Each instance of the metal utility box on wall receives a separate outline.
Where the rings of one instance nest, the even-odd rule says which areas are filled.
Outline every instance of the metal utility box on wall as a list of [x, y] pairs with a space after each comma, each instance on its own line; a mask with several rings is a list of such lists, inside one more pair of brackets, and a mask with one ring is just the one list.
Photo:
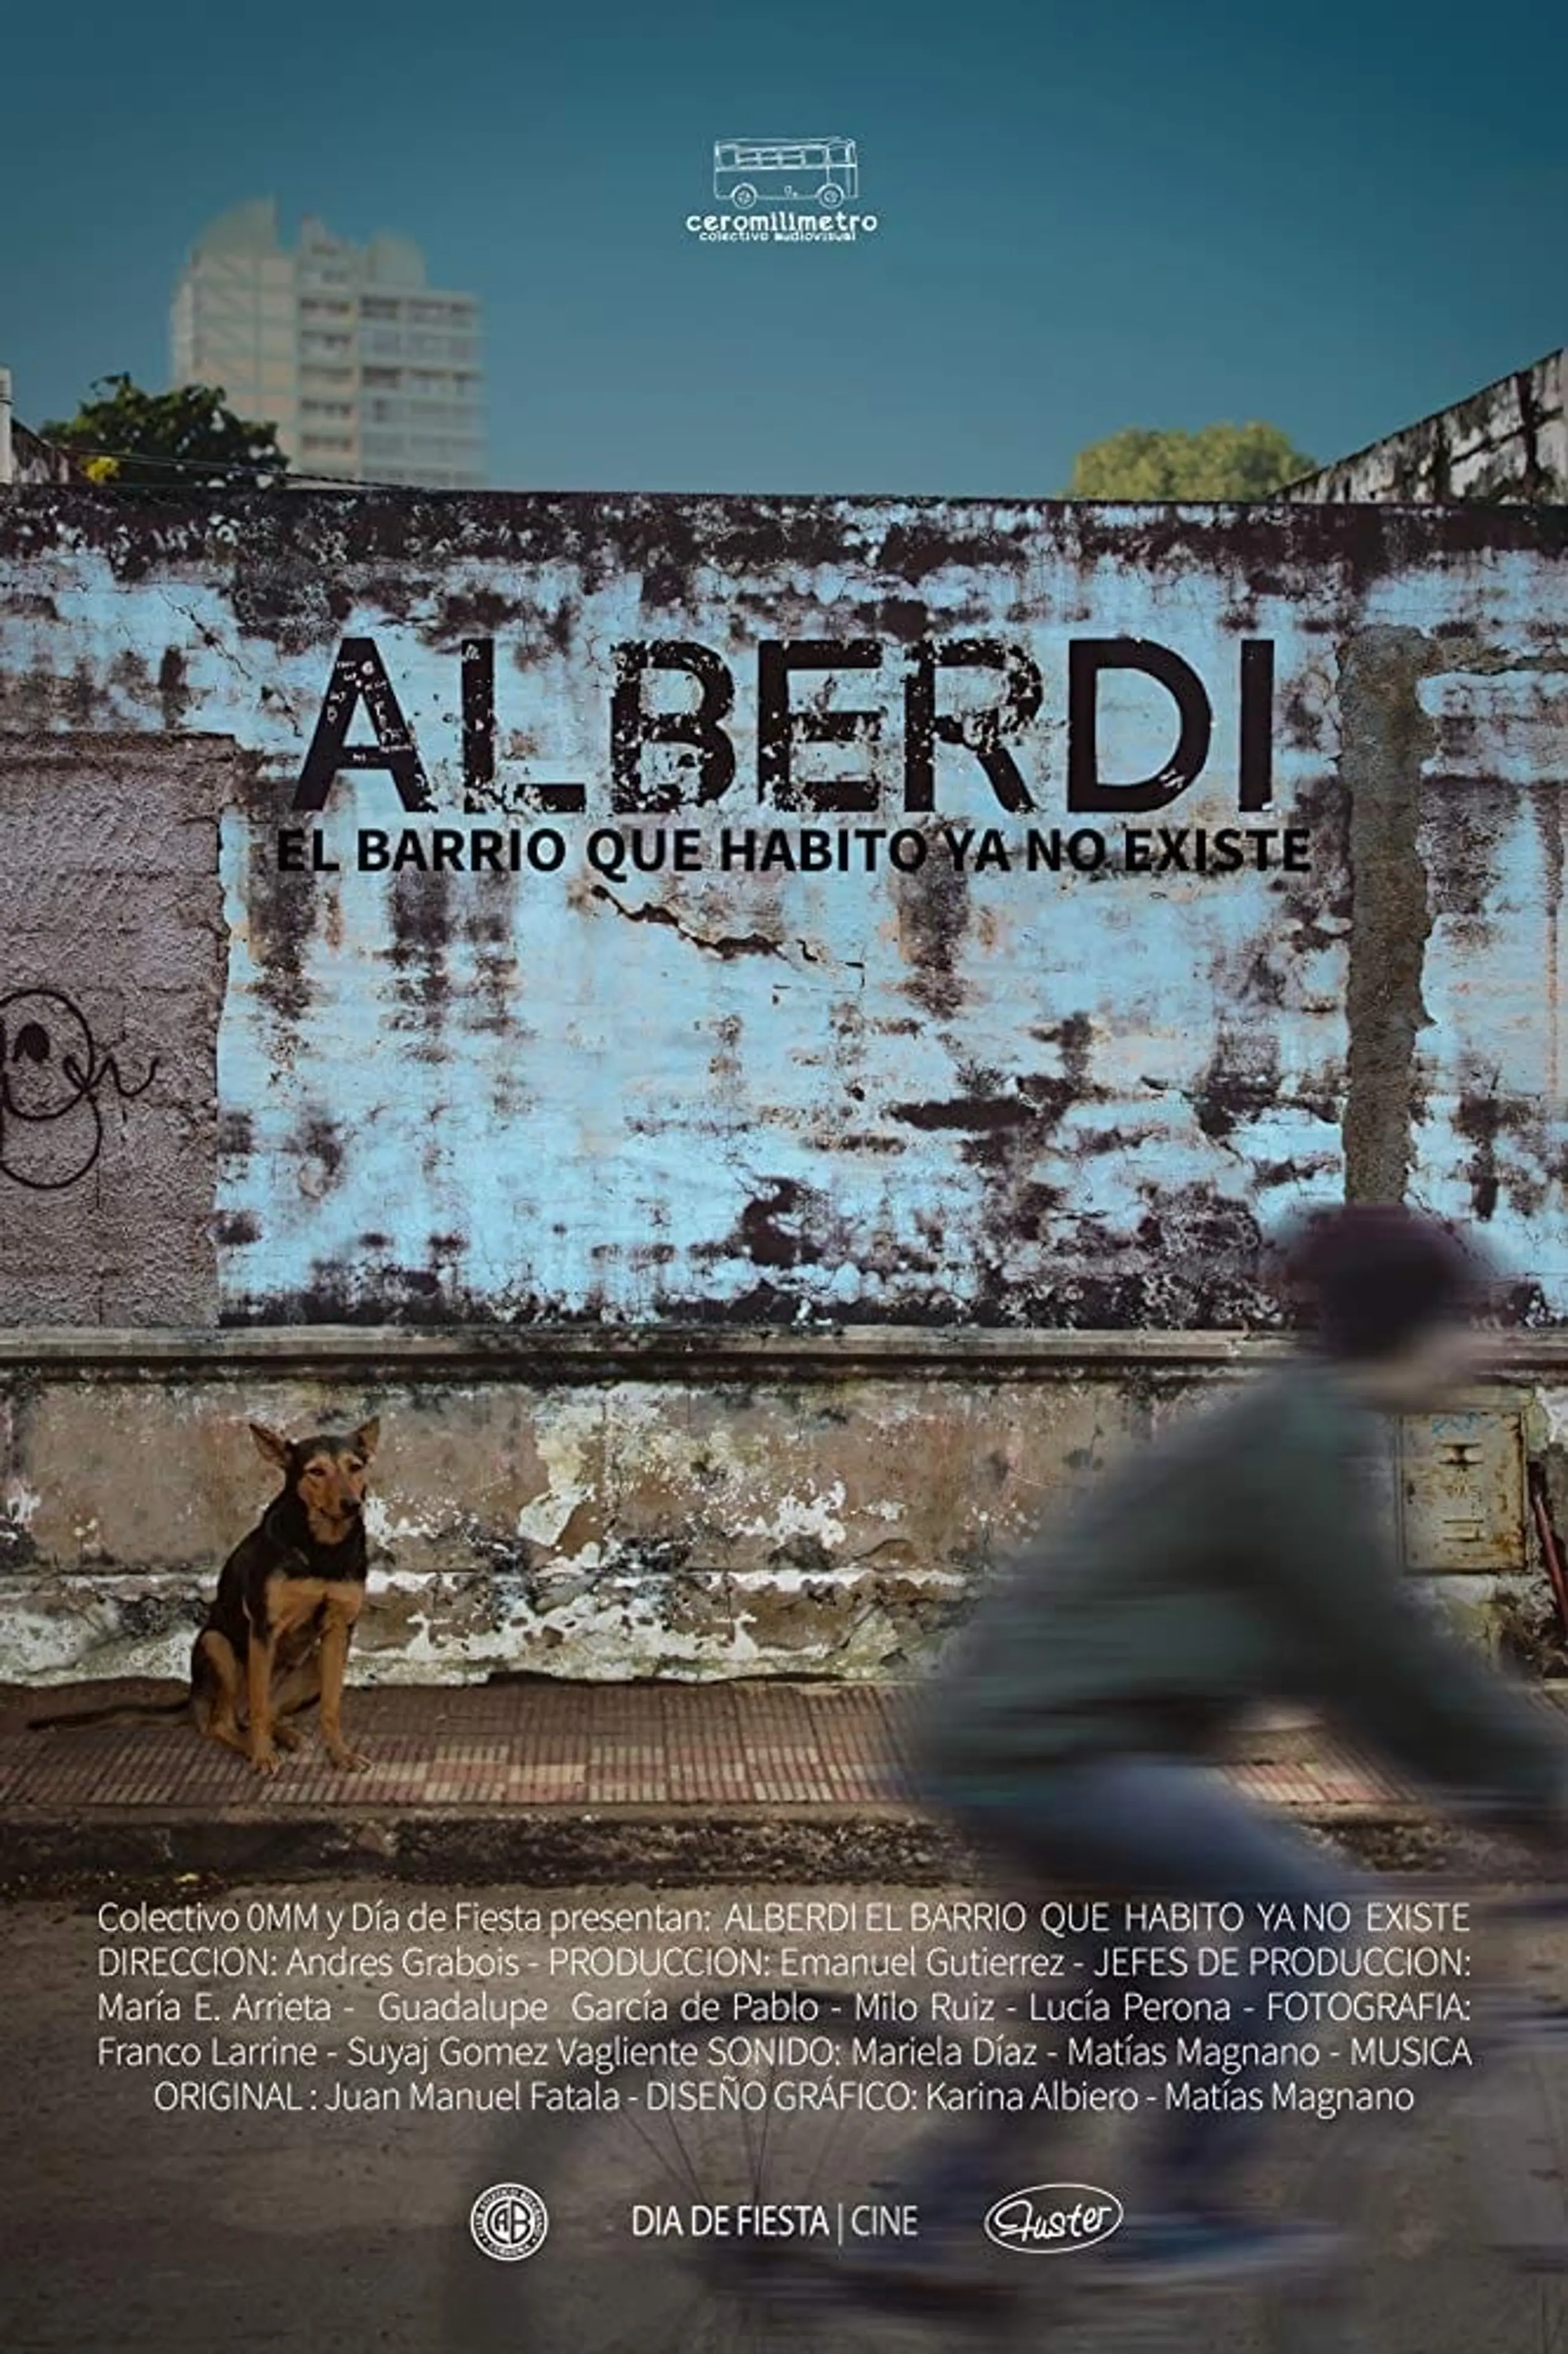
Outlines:
[[1528, 1499], [1522, 1424], [1520, 1414], [1494, 1403], [1399, 1419], [1393, 1447], [1393, 1504], [1399, 1553], [1407, 1570], [1426, 1575], [1519, 1572], [1527, 1566]]

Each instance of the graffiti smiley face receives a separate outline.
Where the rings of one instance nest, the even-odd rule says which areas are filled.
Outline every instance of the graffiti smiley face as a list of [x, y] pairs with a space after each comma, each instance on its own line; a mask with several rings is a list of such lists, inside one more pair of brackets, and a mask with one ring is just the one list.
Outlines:
[[95, 1060], [94, 1042], [86, 1020], [71, 1001], [54, 991], [23, 990], [0, 1001], [0, 1108], [16, 1119], [39, 1122], [58, 1118], [72, 1109], [89, 1091]]
[[154, 1060], [140, 1087], [126, 1087], [111, 1055], [101, 1055], [85, 1015], [66, 994], [48, 988], [28, 988], [0, 997], [0, 1174], [34, 1191], [58, 1191], [77, 1183], [97, 1162], [102, 1141], [102, 1116], [96, 1097], [106, 1081], [123, 1100], [143, 1092], [156, 1072]]

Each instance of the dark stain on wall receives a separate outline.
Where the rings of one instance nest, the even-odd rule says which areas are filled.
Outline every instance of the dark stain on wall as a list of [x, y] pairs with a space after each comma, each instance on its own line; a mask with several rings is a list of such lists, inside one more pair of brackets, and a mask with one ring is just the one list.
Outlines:
[[188, 679], [185, 656], [178, 648], [165, 648], [160, 662], [157, 686], [162, 724], [166, 730], [173, 731], [180, 726], [192, 705], [193, 696]]
[[419, 1034], [408, 1051], [418, 1061], [442, 1061], [448, 1051], [443, 1033], [452, 1003], [453, 987], [448, 959], [454, 928], [452, 879], [450, 875], [404, 872], [389, 878], [388, 912], [397, 1027]]
[[740, 1218], [735, 1243], [756, 1265], [787, 1267], [821, 1262], [824, 1252], [805, 1229], [813, 1213], [820, 1216], [826, 1209], [827, 1204], [794, 1181], [783, 1178], [773, 1180], [768, 1193], [748, 1203]]
[[[1007, 531], [982, 519], [986, 512], [979, 504], [973, 529], [966, 533], [961, 523], [956, 535], [946, 529], [934, 513], [928, 520], [898, 521], [886, 527], [876, 553], [884, 573], [914, 588], [946, 570], [1021, 570], [1027, 559], [1022, 532]], [[915, 513], [930, 503], [913, 501], [900, 504]]]
[[[893, 886], [899, 922], [900, 940], [909, 969], [905, 987], [915, 1002], [938, 1018], [952, 1017], [963, 1002], [964, 990], [959, 965], [972, 912], [969, 879], [954, 863], [934, 849], [918, 870], [895, 876]], [[931, 832], [942, 822], [934, 820]]]
[[[628, 493], [502, 494], [275, 491], [175, 507], [85, 485], [14, 489], [0, 514], [0, 551], [24, 566], [53, 546], [78, 544], [102, 557], [116, 579], [129, 586], [151, 577], [214, 580], [246, 605], [252, 635], [303, 644], [328, 642], [349, 599], [385, 589], [389, 610], [410, 614], [426, 600], [429, 579], [470, 554], [529, 569], [565, 557], [620, 577], [658, 558], [685, 567], [834, 566], [873, 558], [886, 579], [915, 588], [943, 570], [1022, 569], [1027, 559], [1022, 502], [915, 498], [876, 502], [873, 513], [849, 500]], [[1056, 546], [1088, 561], [1142, 564], [1169, 578], [1231, 549], [1236, 573], [1256, 595], [1293, 595], [1309, 568], [1319, 589], [1335, 576], [1347, 592], [1437, 547], [1457, 566], [1515, 549], [1568, 550], [1568, 509], [1460, 505], [1441, 512], [1380, 506], [1346, 511], [1311, 503], [1239, 506], [1200, 535], [1179, 510], [1113, 511], [1066, 502], [1047, 511]], [[1031, 534], [1041, 510], [1029, 502]]]
[[1192, 1101], [1201, 1132], [1215, 1142], [1228, 1142], [1236, 1129], [1278, 1102], [1278, 1090], [1265, 1078], [1253, 1076], [1225, 1067], [1218, 1056], [1209, 1066]]
[[1350, 845], [1351, 801], [1339, 776], [1327, 775], [1305, 781], [1296, 791], [1292, 819], [1309, 831], [1312, 849], [1311, 869], [1302, 876], [1283, 874], [1269, 877], [1268, 887], [1277, 905], [1269, 937], [1270, 951], [1289, 964], [1345, 942], [1352, 917]]
[[[1462, 792], [1432, 799], [1422, 834], [1433, 915], [1480, 922], [1498, 886], [1504, 842], [1519, 808], [1518, 788], [1488, 783], [1471, 775]], [[1479, 946], [1485, 940], [1484, 928], [1473, 943]]]
[[1461, 1097], [1455, 1112], [1455, 1126], [1472, 1146], [1468, 1170], [1472, 1214], [1480, 1223], [1489, 1222], [1495, 1214], [1499, 1189], [1497, 1149], [1498, 1138], [1504, 1126], [1504, 1109], [1498, 1097], [1495, 1080], [1489, 1089], [1468, 1088]]
[[284, 1147], [298, 1174], [301, 1190], [313, 1198], [322, 1199], [336, 1189], [342, 1180], [349, 1147], [342, 1125], [326, 1113], [313, 1110], [302, 1119]]
[[283, 1064], [291, 1062], [293, 1039], [310, 1018], [312, 1002], [306, 956], [325, 899], [322, 879], [311, 874], [281, 872], [277, 862], [276, 833], [278, 793], [275, 782], [262, 776], [258, 760], [247, 761], [240, 800], [247, 822], [246, 902], [250, 920], [251, 948], [257, 991], [279, 1027], [278, 1054]]
[[912, 598], [885, 597], [870, 602], [860, 627], [863, 634], [915, 643], [935, 631], [930, 608], [922, 600]]
[[1472, 1214], [1479, 1224], [1490, 1223], [1502, 1203], [1521, 1219], [1532, 1220], [1550, 1214], [1562, 1202], [1568, 1179], [1568, 1156], [1551, 1105], [1542, 1098], [1503, 1090], [1499, 1071], [1467, 1056], [1460, 1066], [1457, 1098], [1449, 1111], [1453, 1129], [1467, 1146], [1466, 1171]]
[[1414, 1063], [1417, 1034], [1426, 1022], [1421, 979], [1432, 914], [1420, 840], [1421, 766], [1435, 740], [1435, 728], [1418, 701], [1418, 682], [1434, 659], [1428, 640], [1410, 629], [1378, 628], [1352, 636], [1343, 649], [1340, 672], [1341, 778], [1350, 803], [1350, 844], [1354, 917], [1351, 942], [1347, 1010], [1349, 1040], [1344, 1137], [1347, 1198], [1353, 1201], [1403, 1201], [1409, 1173]]
[[[522, 1043], [529, 1034], [520, 1013], [530, 972], [525, 957], [518, 952], [526, 937], [519, 917], [517, 892], [507, 876], [501, 896], [471, 901], [461, 917], [461, 935], [472, 951], [473, 986], [462, 1008], [465, 1023], [474, 1032]], [[511, 1079], [510, 1058], [505, 1059], [497, 1074], [498, 1081]]]
[[521, 599], [482, 585], [471, 585], [460, 589], [445, 588], [438, 596], [433, 613], [419, 633], [428, 644], [444, 650], [454, 650], [464, 638], [500, 638], [512, 634], [528, 610]]
[[323, 514], [314, 533], [300, 535], [268, 527], [275, 519], [263, 510], [260, 544], [247, 549], [234, 565], [228, 584], [235, 615], [244, 634], [271, 643], [281, 653], [295, 654], [330, 646], [340, 634], [353, 605], [331, 516]]
[[892, 1103], [888, 1108], [890, 1116], [924, 1130], [965, 1129], [982, 1134], [1012, 1128], [1034, 1126], [1035, 1108], [1019, 1097], [999, 1095], [962, 1097], [935, 1101]]

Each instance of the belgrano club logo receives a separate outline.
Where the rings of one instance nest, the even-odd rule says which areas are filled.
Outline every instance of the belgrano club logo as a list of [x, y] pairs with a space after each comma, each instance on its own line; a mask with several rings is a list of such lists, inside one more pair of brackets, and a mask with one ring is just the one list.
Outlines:
[[529, 2187], [515, 2183], [502, 2183], [490, 2186], [474, 2200], [470, 2216], [471, 2233], [482, 2253], [498, 2261], [515, 2262], [534, 2255], [542, 2245], [548, 2231], [548, 2213], [544, 2200]]
[[860, 162], [856, 141], [837, 135], [809, 138], [751, 138], [717, 141], [713, 149], [713, 195], [725, 210], [687, 216], [686, 230], [701, 242], [748, 244], [852, 242], [878, 229], [877, 215], [843, 209], [860, 195]]

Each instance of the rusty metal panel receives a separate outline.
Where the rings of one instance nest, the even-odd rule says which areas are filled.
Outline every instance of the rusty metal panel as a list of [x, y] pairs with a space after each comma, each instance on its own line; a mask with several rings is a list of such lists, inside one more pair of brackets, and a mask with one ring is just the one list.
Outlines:
[[1527, 1564], [1527, 1505], [1522, 1427], [1518, 1415], [1478, 1409], [1403, 1418], [1398, 1431], [1400, 1545], [1407, 1568], [1427, 1574], [1518, 1571]]

